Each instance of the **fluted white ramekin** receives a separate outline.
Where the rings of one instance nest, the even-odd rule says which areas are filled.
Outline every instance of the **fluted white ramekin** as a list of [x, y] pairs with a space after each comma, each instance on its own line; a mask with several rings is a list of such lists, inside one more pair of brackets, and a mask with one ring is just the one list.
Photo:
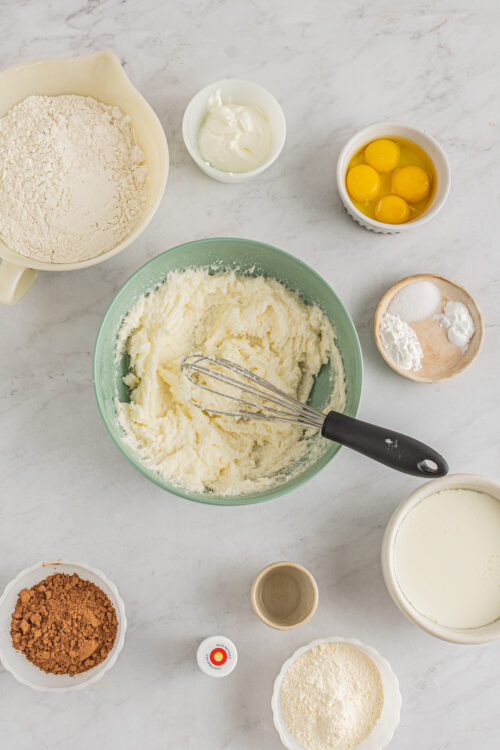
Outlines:
[[[21, 683], [39, 691], [64, 692], [81, 689], [97, 682], [111, 669], [123, 647], [127, 625], [124, 605], [117, 588], [102, 572], [83, 563], [73, 563], [61, 560], [54, 562], [40, 562], [24, 570], [6, 586], [0, 600], [0, 660], [3, 666]], [[23, 653], [13, 647], [10, 633], [12, 614], [15, 608], [19, 592], [25, 588], [30, 588], [46, 578], [57, 573], [72, 575], [76, 572], [82, 579], [92, 581], [107, 595], [115, 609], [118, 622], [118, 629], [114, 645], [105, 660], [88, 671], [73, 676], [50, 674], [46, 673], [27, 660]]]
[[294, 662], [305, 653], [316, 646], [328, 643], [341, 643], [354, 646], [364, 653], [373, 661], [379, 672], [382, 680], [384, 696], [384, 702], [381, 714], [369, 736], [362, 742], [356, 746], [356, 750], [382, 750], [391, 740], [395, 730], [399, 723], [402, 699], [399, 688], [399, 682], [388, 661], [377, 652], [374, 648], [355, 639], [335, 636], [316, 640], [300, 648], [284, 663], [278, 676], [275, 681], [273, 694], [271, 703], [274, 722], [282, 743], [289, 750], [304, 750], [304, 746], [296, 740], [289, 731], [282, 713], [281, 700], [281, 692], [282, 684], [286, 674]]
[[[390, 122], [380, 122], [369, 125], [353, 135], [344, 146], [338, 158], [336, 172], [337, 188], [341, 199], [346, 209], [352, 218], [364, 228], [378, 233], [393, 234], [409, 231], [429, 221], [441, 210], [448, 197], [451, 183], [450, 168], [446, 155], [440, 145], [432, 136], [421, 130], [411, 127]], [[354, 155], [365, 145], [378, 138], [393, 136], [403, 138], [414, 142], [424, 150], [433, 162], [436, 174], [436, 187], [433, 199], [426, 211], [417, 218], [402, 224], [390, 224], [377, 221], [363, 214], [352, 202], [348, 194], [346, 186], [346, 175], [349, 163]]]

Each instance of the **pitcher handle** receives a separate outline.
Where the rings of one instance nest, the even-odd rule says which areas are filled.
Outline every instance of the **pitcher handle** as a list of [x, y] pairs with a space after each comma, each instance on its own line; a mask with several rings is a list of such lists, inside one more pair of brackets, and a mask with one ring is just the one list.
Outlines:
[[35, 280], [38, 274], [37, 270], [18, 265], [9, 261], [2, 259], [0, 266], [0, 304], [12, 305], [20, 301], [31, 287]]

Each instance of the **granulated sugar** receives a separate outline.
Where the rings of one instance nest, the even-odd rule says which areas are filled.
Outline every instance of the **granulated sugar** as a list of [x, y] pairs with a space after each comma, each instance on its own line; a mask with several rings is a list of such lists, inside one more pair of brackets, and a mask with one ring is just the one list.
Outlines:
[[308, 750], [349, 750], [359, 744], [371, 733], [382, 711], [384, 700], [382, 679], [374, 662], [362, 651], [354, 646], [343, 643], [329, 643], [313, 647], [296, 660], [285, 675], [281, 691], [281, 702], [284, 719], [291, 734]]
[[77, 262], [95, 257], [113, 248], [129, 235], [138, 222], [145, 206], [147, 195], [147, 168], [142, 150], [138, 147], [129, 117], [116, 107], [107, 105], [90, 97], [65, 95], [52, 97], [31, 96], [13, 107], [0, 121], [0, 237], [7, 246], [23, 255], [52, 263]]
[[442, 298], [441, 292], [435, 284], [429, 281], [421, 280], [406, 285], [396, 294], [389, 305], [388, 312], [408, 323], [426, 319], [438, 310], [441, 304]]

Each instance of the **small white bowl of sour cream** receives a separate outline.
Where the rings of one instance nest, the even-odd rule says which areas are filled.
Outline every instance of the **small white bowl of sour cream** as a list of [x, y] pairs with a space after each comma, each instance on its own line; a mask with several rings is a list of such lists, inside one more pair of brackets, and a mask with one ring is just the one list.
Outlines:
[[[238, 79], [225, 79], [206, 86], [194, 96], [188, 104], [184, 113], [182, 127], [183, 138], [187, 151], [200, 169], [213, 179], [227, 183], [242, 183], [262, 173], [277, 159], [283, 148], [286, 136], [286, 120], [281, 106], [268, 90], [252, 82]], [[261, 160], [257, 158], [257, 166], [250, 158], [248, 171], [224, 171], [214, 166], [200, 153], [200, 133], [208, 114], [209, 101], [218, 95], [219, 91], [222, 104], [231, 103], [253, 109], [262, 116], [269, 129], [269, 148]]]
[[[428, 633], [440, 639], [459, 644], [480, 644], [500, 639], [500, 618], [498, 614], [500, 595], [496, 593], [500, 576], [500, 483], [483, 476], [471, 474], [452, 474], [445, 477], [429, 481], [408, 496], [395, 511], [387, 525], [382, 545], [382, 571], [387, 588], [395, 604], [408, 619]], [[477, 506], [473, 504], [473, 493], [478, 496]], [[464, 491], [453, 497], [455, 490]], [[494, 591], [494, 602], [490, 595]]]

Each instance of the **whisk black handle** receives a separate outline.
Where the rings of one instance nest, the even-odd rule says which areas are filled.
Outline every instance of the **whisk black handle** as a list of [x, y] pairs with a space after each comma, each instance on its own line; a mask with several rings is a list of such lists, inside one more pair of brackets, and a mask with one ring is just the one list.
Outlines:
[[424, 477], [440, 477], [448, 474], [448, 464], [442, 456], [424, 443], [403, 434], [358, 420], [338, 412], [332, 411], [327, 414], [322, 427], [322, 436], [337, 442], [354, 450], [389, 467], [414, 476]]

